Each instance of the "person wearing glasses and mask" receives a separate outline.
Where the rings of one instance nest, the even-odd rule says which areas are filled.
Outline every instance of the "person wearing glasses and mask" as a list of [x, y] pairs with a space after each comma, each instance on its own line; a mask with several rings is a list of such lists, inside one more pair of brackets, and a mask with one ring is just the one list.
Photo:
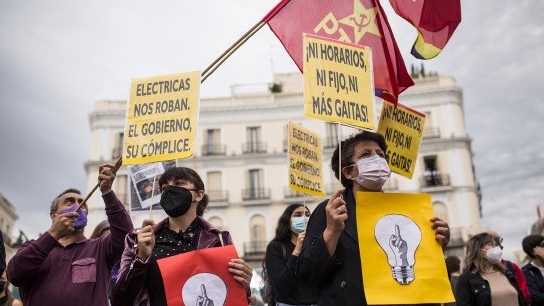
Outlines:
[[[204, 183], [198, 174], [192, 169], [184, 167], [172, 167], [165, 171], [159, 179], [159, 186], [162, 191], [160, 203], [168, 217], [156, 224], [151, 220], [144, 220], [141, 228], [133, 230], [125, 237], [125, 248], [122, 256], [118, 277], [111, 294], [111, 305], [116, 306], [123, 305], [162, 306], [167, 304], [163, 281], [157, 261], [172, 256], [200, 249], [232, 245], [233, 241], [229, 232], [221, 231], [202, 217], [208, 204], [208, 196], [205, 192]], [[248, 303], [253, 302], [249, 287], [252, 275], [252, 269], [244, 260], [237, 258], [228, 263], [228, 268], [233, 277], [244, 286], [248, 295]], [[198, 305], [213, 305], [213, 303], [204, 302]]]
[[263, 299], [268, 305], [287, 306], [295, 305], [299, 306], [316, 305], [319, 300], [320, 295], [315, 286], [307, 286], [297, 281], [296, 270], [297, 262], [301, 252], [305, 234], [306, 227], [310, 214], [310, 210], [303, 204], [296, 203], [288, 206], [280, 217], [275, 232], [275, 236], [272, 241], [268, 244], [263, 264], [263, 278], [265, 283]]
[[[348, 305], [352, 306], [367, 305], [363, 286], [362, 269], [360, 259], [360, 248], [365, 248], [365, 243], [358, 241], [357, 231], [355, 194], [359, 191], [376, 192], [382, 192], [382, 187], [391, 174], [385, 154], [387, 147], [384, 137], [378, 133], [367, 131], [362, 131], [341, 142], [341, 157], [338, 145], [331, 159], [331, 166], [336, 178], [340, 180], [344, 187], [333, 194], [331, 198], [320, 203], [313, 212], [309, 220], [297, 271], [303, 281], [309, 284], [317, 285], [321, 292], [321, 298], [318, 305]], [[436, 238], [443, 247], [447, 245], [450, 235], [449, 228], [446, 222], [435, 217], [430, 219], [429, 226], [435, 230]]]
[[501, 264], [502, 255], [502, 251], [499, 245], [497, 245], [495, 237], [486, 232], [472, 236], [467, 243], [463, 270], [458, 280], [455, 295], [457, 305], [466, 306], [514, 306], [512, 305], [527, 306], [526, 302], [513, 274]]
[[[531, 297], [525, 275], [524, 274], [519, 266], [513, 262], [509, 261], [510, 260], [501, 259], [501, 264], [512, 273], [514, 274], [517, 284], [523, 294], [523, 296], [527, 305], [531, 305]], [[496, 231], [492, 230], [485, 231], [493, 237], [496, 245], [498, 245], [502, 251], [504, 248], [502, 244], [503, 239]]]

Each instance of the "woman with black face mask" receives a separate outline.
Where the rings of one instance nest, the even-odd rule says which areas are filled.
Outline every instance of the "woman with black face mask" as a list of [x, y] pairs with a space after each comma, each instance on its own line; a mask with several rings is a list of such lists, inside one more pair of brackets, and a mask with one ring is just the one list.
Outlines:
[[[208, 197], [205, 192], [204, 185], [200, 177], [194, 170], [184, 167], [174, 167], [165, 171], [158, 181], [162, 192], [160, 203], [168, 217], [155, 225], [152, 220], [144, 220], [142, 227], [133, 231], [127, 235], [117, 282], [113, 288], [111, 298], [111, 305], [167, 305], [164, 287], [157, 260], [199, 249], [224, 246], [234, 244], [229, 232], [221, 231], [205, 220], [202, 216], [208, 203]], [[232, 259], [228, 267], [233, 277], [243, 285], [249, 294], [249, 285], [252, 275], [252, 269], [243, 259]], [[205, 306], [214, 304], [206, 301]]]

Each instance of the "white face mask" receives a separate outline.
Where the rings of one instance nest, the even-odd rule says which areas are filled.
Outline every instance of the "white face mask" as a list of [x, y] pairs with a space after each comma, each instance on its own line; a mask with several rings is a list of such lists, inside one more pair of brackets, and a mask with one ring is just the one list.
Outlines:
[[502, 249], [498, 246], [486, 250], [486, 257], [489, 262], [493, 264], [497, 264], [501, 262], [502, 256]]
[[377, 155], [367, 158], [359, 159], [355, 164], [358, 168], [358, 176], [352, 179], [364, 187], [371, 190], [377, 190], [381, 189], [385, 182], [390, 176], [391, 172], [385, 159]]

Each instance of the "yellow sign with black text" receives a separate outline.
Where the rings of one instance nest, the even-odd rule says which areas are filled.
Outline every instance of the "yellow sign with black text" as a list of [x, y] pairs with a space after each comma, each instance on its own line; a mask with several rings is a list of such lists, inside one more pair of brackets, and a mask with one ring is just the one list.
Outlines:
[[389, 167], [394, 172], [411, 179], [413, 175], [418, 154], [423, 135], [424, 125], [425, 125], [426, 115], [399, 103], [396, 106], [391, 102], [384, 100], [378, 128], [378, 133], [384, 136], [387, 146], [387, 152]]
[[372, 67], [371, 48], [342, 42], [304, 33], [303, 41], [304, 47], [303, 69], [304, 73], [304, 108], [305, 116], [322, 120], [344, 124], [370, 130], [376, 130], [376, 122], [374, 90]]
[[129, 103], [127, 112], [124, 139], [123, 158], [123, 165], [140, 164], [190, 157], [194, 152], [196, 130], [198, 126], [199, 104], [200, 72], [195, 71], [184, 73], [136, 79], [132, 80]]
[[294, 122], [290, 121], [288, 125], [289, 139], [288, 157], [289, 159], [289, 187], [294, 190], [300, 192], [314, 196], [321, 197], [325, 197], [325, 188], [323, 175], [322, 148], [322, 141], [320, 135], [309, 130]]

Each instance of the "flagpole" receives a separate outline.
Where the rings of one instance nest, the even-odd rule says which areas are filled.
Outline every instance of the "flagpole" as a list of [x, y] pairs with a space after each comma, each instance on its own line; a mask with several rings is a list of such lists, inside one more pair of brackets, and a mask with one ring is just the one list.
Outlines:
[[251, 37], [267, 23], [260, 21], [249, 30], [224, 52], [209, 66], [202, 72], [201, 77], [201, 83], [203, 83], [207, 78], [209, 76], [233, 53], [244, 43]]
[[257, 23], [240, 38], [209, 66], [201, 73], [201, 84], [233, 53], [244, 43], [259, 30], [289, 3], [292, 0], [281, 0], [264, 18]]
[[[100, 184], [100, 180], [88, 194], [84, 200], [79, 204], [75, 211], [76, 212], [78, 212], [81, 208], [87, 201], [94, 192], [99, 186]], [[122, 165], [122, 155], [117, 161], [115, 165], [114, 174]]]

